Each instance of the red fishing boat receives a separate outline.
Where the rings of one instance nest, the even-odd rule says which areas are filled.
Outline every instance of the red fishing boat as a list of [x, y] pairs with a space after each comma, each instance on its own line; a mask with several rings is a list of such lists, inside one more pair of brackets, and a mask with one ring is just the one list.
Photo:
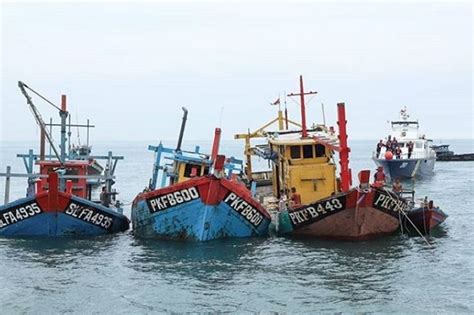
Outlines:
[[[288, 130], [288, 119], [286, 115], [286, 128], [279, 122], [279, 131], [264, 131], [268, 124], [255, 132], [236, 136], [247, 140], [246, 147], [248, 180], [252, 182], [250, 155], [255, 154], [270, 160], [272, 166], [273, 198], [279, 200], [279, 208], [276, 214], [276, 232], [281, 235], [359, 240], [392, 233], [399, 229], [402, 214], [409, 208], [406, 199], [396, 198], [395, 193], [370, 185], [370, 171], [364, 170], [359, 173], [359, 186], [351, 188], [352, 176], [349, 166], [349, 157], [350, 149], [347, 142], [345, 103], [337, 104], [339, 134], [337, 135], [333, 127], [328, 127], [324, 124], [307, 127], [305, 109], [305, 95], [315, 95], [318, 92], [304, 92], [303, 79], [300, 75], [299, 93], [290, 93], [288, 97], [298, 96], [300, 100], [301, 114], [301, 124], [292, 124], [298, 126], [298, 130]], [[256, 149], [249, 148], [249, 138], [259, 136], [266, 137], [268, 147]], [[339, 166], [339, 178], [337, 174], [334, 152], [338, 152]], [[279, 111], [280, 121], [282, 116]]]

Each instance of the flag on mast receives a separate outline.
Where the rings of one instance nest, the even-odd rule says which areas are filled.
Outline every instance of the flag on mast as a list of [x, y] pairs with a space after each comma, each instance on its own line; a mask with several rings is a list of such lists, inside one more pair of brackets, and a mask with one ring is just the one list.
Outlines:
[[272, 103], [269, 104], [273, 105], [280, 105], [280, 97], [278, 97], [277, 100]]

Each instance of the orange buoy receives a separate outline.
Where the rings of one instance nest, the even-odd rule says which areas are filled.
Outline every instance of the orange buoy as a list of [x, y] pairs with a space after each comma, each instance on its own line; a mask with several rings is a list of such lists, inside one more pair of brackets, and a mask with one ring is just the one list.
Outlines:
[[391, 151], [387, 151], [386, 153], [385, 151], [385, 159], [388, 160], [392, 160], [393, 158], [393, 153]]

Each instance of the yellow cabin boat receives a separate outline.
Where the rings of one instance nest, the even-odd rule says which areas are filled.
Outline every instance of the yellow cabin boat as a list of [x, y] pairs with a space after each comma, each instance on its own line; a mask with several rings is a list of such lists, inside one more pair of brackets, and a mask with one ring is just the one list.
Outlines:
[[282, 191], [289, 195], [292, 188], [295, 188], [297, 193], [301, 195], [301, 202], [305, 204], [330, 196], [337, 192], [338, 188], [336, 174], [336, 167], [333, 157], [333, 151], [325, 145], [320, 143], [316, 143], [313, 137], [331, 136], [333, 144], [337, 142], [337, 137], [327, 132], [325, 127], [319, 126], [317, 131], [308, 133], [309, 138], [301, 139], [298, 134], [279, 135], [268, 139], [271, 152], [276, 152], [272, 165], [272, 175], [273, 195], [279, 198]]

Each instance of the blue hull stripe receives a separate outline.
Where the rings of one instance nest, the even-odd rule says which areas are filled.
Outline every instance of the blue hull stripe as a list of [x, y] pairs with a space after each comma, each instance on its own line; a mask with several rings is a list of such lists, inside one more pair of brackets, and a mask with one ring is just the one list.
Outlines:
[[217, 206], [206, 205], [199, 199], [176, 206], [163, 211], [151, 214], [145, 201], [141, 201], [136, 204], [132, 210], [132, 218], [135, 234], [144, 237], [153, 237], [202, 241], [230, 237], [241, 237], [260, 236], [267, 235], [270, 219], [265, 218], [256, 229], [239, 214], [224, 202], [220, 202]]

